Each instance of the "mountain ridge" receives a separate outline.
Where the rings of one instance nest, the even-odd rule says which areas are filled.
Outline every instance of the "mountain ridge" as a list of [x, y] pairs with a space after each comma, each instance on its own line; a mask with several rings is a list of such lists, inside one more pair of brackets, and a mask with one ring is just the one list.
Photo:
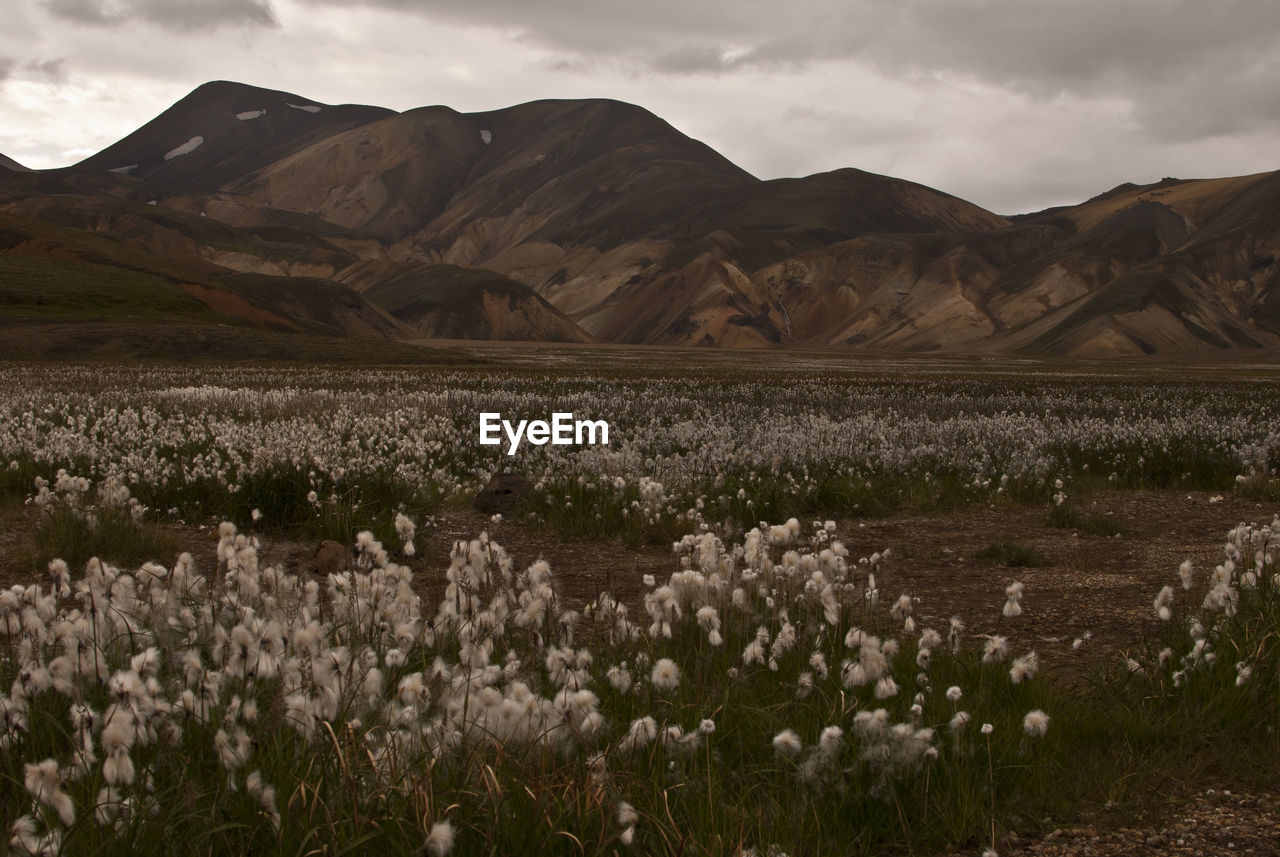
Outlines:
[[[850, 167], [797, 178], [761, 180], [642, 107], [608, 99], [548, 99], [470, 114], [437, 104], [400, 112], [364, 105], [329, 105], [286, 92], [215, 80], [198, 88], [131, 134], [71, 167], [44, 171], [0, 171], [0, 226], [40, 234], [38, 241], [0, 241], [0, 255], [22, 255], [25, 274], [10, 289], [39, 291], [32, 263], [100, 265], [153, 277], [157, 266], [186, 274], [184, 289], [221, 318], [248, 291], [257, 311], [240, 310], [231, 323], [391, 339], [430, 336], [741, 347], [816, 346], [907, 352], [944, 351], [1080, 356], [1195, 353], [1280, 346], [1280, 173], [1120, 185], [1080, 203], [1006, 218], [927, 186]], [[111, 253], [76, 235], [112, 241]], [[323, 313], [325, 300], [350, 312]]]

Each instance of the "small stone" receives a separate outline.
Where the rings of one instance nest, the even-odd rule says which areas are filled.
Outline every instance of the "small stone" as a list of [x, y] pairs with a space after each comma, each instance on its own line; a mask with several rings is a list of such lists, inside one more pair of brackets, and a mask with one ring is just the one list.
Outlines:
[[331, 574], [338, 574], [350, 568], [352, 559], [349, 551], [341, 544], [332, 540], [323, 540], [313, 557], [312, 563], [316, 573], [326, 577]]
[[510, 472], [502, 472], [493, 475], [487, 484], [472, 498], [472, 506], [478, 511], [488, 515], [501, 514], [505, 517], [509, 517], [521, 508], [533, 492], [533, 485], [523, 478]]

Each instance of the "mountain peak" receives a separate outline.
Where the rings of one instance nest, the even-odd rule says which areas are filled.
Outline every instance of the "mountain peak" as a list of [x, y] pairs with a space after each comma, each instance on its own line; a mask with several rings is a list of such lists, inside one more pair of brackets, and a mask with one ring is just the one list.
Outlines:
[[386, 108], [357, 105], [326, 105], [288, 92], [260, 88], [236, 82], [219, 80], [202, 84], [138, 130], [68, 169], [75, 172], [106, 171], [132, 176], [157, 195], [192, 192], [208, 192], [323, 138], [395, 114]]
[[30, 172], [30, 168], [26, 167], [18, 162], [0, 153], [0, 168], [5, 168], [13, 171]]

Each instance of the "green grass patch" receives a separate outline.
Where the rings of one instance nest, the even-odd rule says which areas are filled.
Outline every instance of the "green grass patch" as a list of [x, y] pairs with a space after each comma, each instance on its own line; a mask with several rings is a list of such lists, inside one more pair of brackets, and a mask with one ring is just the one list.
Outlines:
[[1072, 530], [1093, 535], [1108, 536], [1125, 535], [1129, 530], [1122, 521], [1113, 516], [1085, 510], [1068, 503], [1054, 504], [1050, 509], [1046, 521], [1047, 525], [1055, 528]]
[[109, 318], [116, 319], [209, 321], [217, 317], [208, 307], [187, 294], [170, 281], [139, 271], [81, 261], [36, 258], [16, 255], [0, 255], [0, 316], [61, 319], [82, 318]]
[[33, 531], [34, 550], [29, 561], [34, 571], [42, 572], [51, 559], [62, 558], [73, 568], [79, 568], [91, 558], [96, 557], [104, 561], [134, 566], [147, 561], [171, 562], [179, 550], [177, 540], [153, 526], [135, 521], [126, 508], [107, 508], [81, 510], [54, 508], [41, 510]]
[[1031, 546], [1019, 543], [1007, 541], [996, 541], [976, 552], [974, 556], [975, 560], [986, 563], [1011, 567], [1042, 567], [1048, 563]]

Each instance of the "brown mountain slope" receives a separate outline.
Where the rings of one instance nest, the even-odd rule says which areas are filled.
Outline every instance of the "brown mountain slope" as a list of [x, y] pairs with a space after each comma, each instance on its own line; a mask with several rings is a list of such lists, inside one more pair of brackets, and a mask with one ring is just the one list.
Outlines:
[[0, 153], [0, 168], [16, 171], [29, 171], [29, 169], [18, 162]]
[[286, 93], [225, 81], [215, 81], [203, 85], [127, 137], [68, 169], [72, 172], [111, 171], [139, 179], [155, 197], [193, 191], [210, 191], [274, 161], [310, 143], [393, 114], [385, 108], [350, 105], [329, 106]]
[[365, 298], [385, 310], [420, 336], [429, 338], [569, 342], [590, 342], [591, 337], [528, 286], [490, 271], [443, 264], [365, 263], [349, 273], [367, 284], [361, 290]]
[[773, 260], [865, 232], [925, 232], [996, 229], [1006, 221], [971, 204], [912, 183], [849, 169], [802, 179], [761, 182], [645, 110], [618, 102], [594, 100], [582, 102], [545, 101], [469, 116], [439, 107], [405, 112], [320, 141], [223, 188], [217, 196], [218, 216], [237, 222], [256, 222], [265, 206], [301, 212], [381, 239], [389, 260], [454, 263], [493, 270], [531, 286], [595, 336], [615, 341], [757, 345], [783, 341], [781, 317], [755, 289], [742, 290], [744, 273]]
[[[149, 240], [127, 241], [116, 234], [99, 234], [31, 217], [0, 212], [0, 322], [26, 321], [65, 322], [105, 319], [202, 325], [219, 324], [297, 333], [378, 338], [408, 338], [412, 331], [347, 287], [328, 279], [237, 273], [190, 255], [163, 256], [146, 250]], [[178, 216], [168, 227], [179, 234], [184, 224]], [[139, 212], [135, 224], [147, 224], [146, 212]]]
[[[1280, 177], [1276, 174], [1121, 186], [1077, 205], [1007, 219], [920, 184], [852, 169], [762, 182], [640, 107], [607, 100], [540, 101], [473, 115], [435, 106], [398, 114], [376, 108], [323, 106], [296, 95], [219, 82], [201, 87], [134, 134], [71, 169], [30, 173], [0, 171], [0, 206], [15, 216], [109, 238], [116, 250], [109, 264], [128, 269], [130, 253], [243, 297], [295, 324], [351, 329], [365, 335], [536, 338], [748, 347], [802, 343], [898, 350], [950, 350], [1107, 355], [1259, 347], [1280, 344]], [[350, 301], [355, 293], [382, 322], [323, 312], [321, 303]], [[269, 276], [292, 280], [273, 295]], [[108, 171], [137, 163], [128, 175]]]

